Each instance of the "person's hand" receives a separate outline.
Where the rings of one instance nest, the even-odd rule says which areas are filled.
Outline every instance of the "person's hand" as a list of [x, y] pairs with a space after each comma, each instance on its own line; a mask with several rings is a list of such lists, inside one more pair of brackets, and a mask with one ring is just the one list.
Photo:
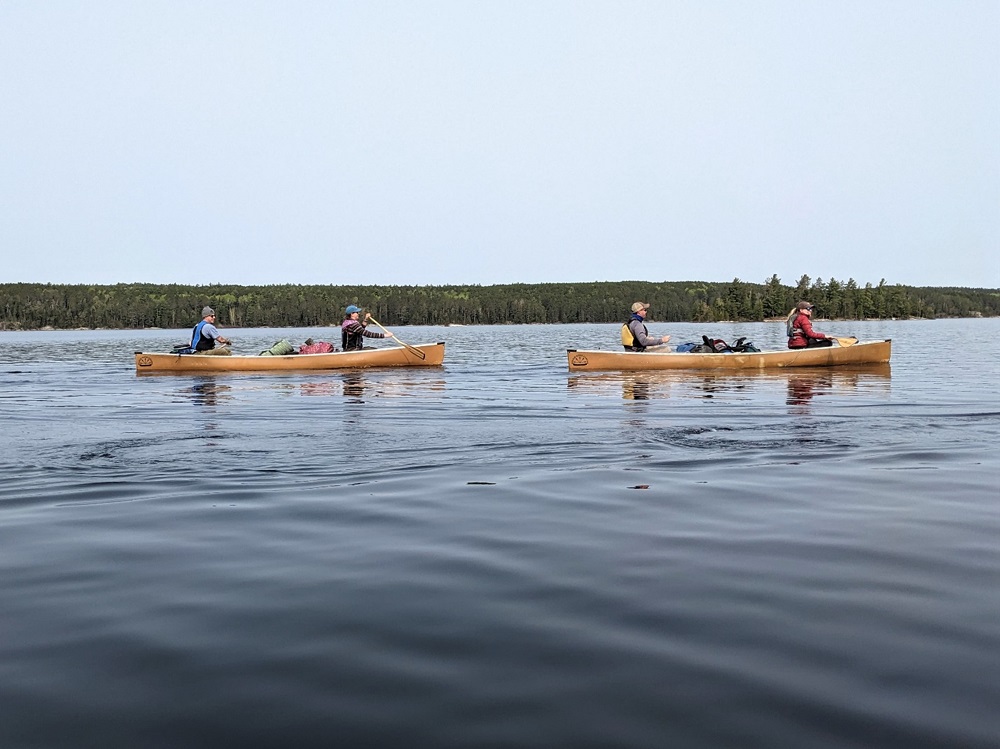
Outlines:
[[367, 321], [368, 320], [372, 317], [371, 316], [370, 312], [366, 312], [364, 319]]
[[666, 336], [661, 337], [661, 344], [665, 344], [666, 343], [670, 340], [671, 336], [670, 335], [666, 335]]
[[393, 336], [395, 335], [391, 332], [387, 331], [384, 333], [384, 337], [389, 338], [395, 337]]

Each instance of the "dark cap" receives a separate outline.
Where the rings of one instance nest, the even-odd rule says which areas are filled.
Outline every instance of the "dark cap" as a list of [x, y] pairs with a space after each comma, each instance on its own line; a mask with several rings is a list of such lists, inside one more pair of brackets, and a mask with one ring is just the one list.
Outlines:
[[800, 310], [810, 310], [814, 309], [814, 305], [808, 302], [804, 301], [800, 301], [796, 307]]

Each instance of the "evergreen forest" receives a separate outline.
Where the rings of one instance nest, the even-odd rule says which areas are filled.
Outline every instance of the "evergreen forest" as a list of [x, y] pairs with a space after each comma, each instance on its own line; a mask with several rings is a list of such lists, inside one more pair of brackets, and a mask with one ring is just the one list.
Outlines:
[[314, 327], [340, 324], [346, 304], [358, 304], [386, 325], [505, 324], [612, 322], [627, 319], [631, 303], [638, 300], [651, 303], [650, 320], [670, 322], [760, 321], [784, 316], [799, 299], [807, 299], [817, 306], [817, 318], [840, 319], [932, 318], [1000, 316], [1000, 289], [915, 287], [887, 284], [883, 278], [877, 285], [802, 276], [794, 285], [786, 285], [775, 275], [759, 284], [735, 279], [727, 283], [691, 281], [645, 282], [640, 281], [490, 285], [395, 286], [279, 285], [254, 286], [216, 285], [202, 286], [146, 284], [80, 285], [20, 283], [0, 284], [0, 330], [95, 328], [99, 329], [188, 328], [199, 320], [202, 306], [210, 305], [218, 311], [218, 323], [228, 327]]

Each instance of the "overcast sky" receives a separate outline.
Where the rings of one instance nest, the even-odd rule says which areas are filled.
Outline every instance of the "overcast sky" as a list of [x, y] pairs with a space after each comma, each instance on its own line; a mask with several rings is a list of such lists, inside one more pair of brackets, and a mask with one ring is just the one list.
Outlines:
[[637, 2], [215, 1], [0, 0], [0, 281], [71, 283], [221, 283], [420, 284], [663, 280], [763, 281], [775, 273], [790, 285], [801, 276], [921, 285], [1000, 287], [1000, 1], [838, 0]]

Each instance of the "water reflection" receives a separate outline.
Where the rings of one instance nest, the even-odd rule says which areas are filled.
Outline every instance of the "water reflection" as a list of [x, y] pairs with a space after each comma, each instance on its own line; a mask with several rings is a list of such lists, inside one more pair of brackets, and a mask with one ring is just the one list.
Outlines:
[[637, 378], [623, 380], [622, 387], [622, 397], [626, 400], [646, 400], [650, 399], [651, 389], [651, 384], [648, 378], [642, 377], [635, 377]]
[[403, 379], [385, 378], [384, 373], [360, 370], [345, 370], [332, 378], [305, 382], [298, 384], [298, 392], [303, 396], [341, 396], [350, 401], [363, 403], [366, 395], [370, 396], [374, 394], [395, 396], [417, 395], [434, 391], [444, 391], [444, 380]]
[[206, 381], [197, 382], [189, 388], [189, 392], [193, 402], [201, 406], [211, 408], [218, 406], [219, 402], [233, 398], [230, 393], [231, 386], [219, 383], [214, 380], [204, 380]]
[[788, 376], [787, 399], [787, 404], [791, 406], [799, 406], [807, 404], [818, 394], [829, 393], [833, 386], [833, 377], [823, 374], [810, 373], [805, 375], [792, 375]]
[[813, 399], [820, 396], [855, 394], [860, 390], [887, 393], [891, 377], [891, 369], [889, 363], [856, 368], [814, 369], [789, 371], [785, 373], [787, 380], [787, 389], [786, 404], [790, 407], [789, 412], [793, 414], [802, 414], [809, 413]]
[[646, 400], [669, 397], [669, 390], [672, 384], [671, 378], [661, 376], [669, 373], [651, 372], [629, 372], [613, 373], [601, 372], [603, 373], [574, 374], [569, 376], [567, 385], [570, 392], [605, 394], [619, 393], [624, 400]]
[[299, 393], [303, 396], [326, 396], [339, 395], [341, 391], [340, 383], [335, 381], [302, 382], [299, 386]]
[[353, 399], [362, 403], [366, 387], [366, 382], [361, 372], [353, 371], [343, 376], [343, 394], [345, 398]]
[[568, 376], [567, 387], [570, 393], [593, 395], [619, 395], [624, 400], [649, 400], [671, 398], [729, 398], [742, 399], [756, 392], [784, 389], [786, 402], [791, 407], [805, 407], [816, 396], [826, 394], [855, 394], [859, 391], [887, 393], [891, 377], [890, 364], [882, 364], [859, 367], [803, 368], [740, 372], [714, 371], [690, 371], [573, 373]]

